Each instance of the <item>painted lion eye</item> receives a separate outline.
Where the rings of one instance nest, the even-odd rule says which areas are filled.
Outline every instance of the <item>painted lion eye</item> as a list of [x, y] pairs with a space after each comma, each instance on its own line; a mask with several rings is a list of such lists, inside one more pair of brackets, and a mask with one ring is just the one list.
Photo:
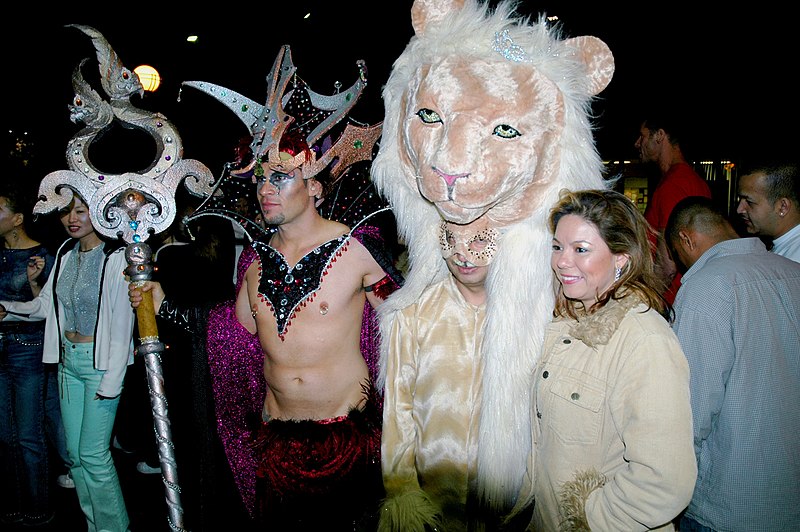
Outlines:
[[422, 108], [416, 113], [419, 118], [425, 123], [429, 124], [434, 123], [442, 123], [442, 120], [438, 113], [430, 109]]
[[502, 138], [514, 138], [522, 135], [517, 129], [505, 124], [502, 124], [495, 127], [493, 134]]

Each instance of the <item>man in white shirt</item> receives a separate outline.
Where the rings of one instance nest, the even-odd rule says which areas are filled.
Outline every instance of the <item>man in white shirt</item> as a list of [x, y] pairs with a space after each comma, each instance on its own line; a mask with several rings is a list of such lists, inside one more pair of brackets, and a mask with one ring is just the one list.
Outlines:
[[759, 167], [744, 175], [740, 180], [738, 190], [739, 203], [736, 211], [743, 219], [748, 233], [772, 240], [772, 252], [800, 263], [800, 181], [798, 177], [798, 167], [795, 163]]

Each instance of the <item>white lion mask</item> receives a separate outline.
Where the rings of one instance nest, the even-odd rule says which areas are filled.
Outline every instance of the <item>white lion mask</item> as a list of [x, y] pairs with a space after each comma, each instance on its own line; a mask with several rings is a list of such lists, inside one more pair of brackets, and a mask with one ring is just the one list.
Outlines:
[[411, 14], [415, 34], [395, 64], [383, 92], [386, 112], [380, 148], [372, 167], [373, 182], [392, 204], [399, 232], [408, 247], [410, 269], [404, 286], [381, 307], [383, 338], [387, 338], [395, 311], [415, 302], [425, 287], [449, 274], [438, 247], [441, 219], [458, 224], [477, 224], [499, 231], [498, 247], [487, 278], [488, 303], [483, 345], [483, 384], [478, 457], [478, 488], [481, 499], [495, 508], [507, 508], [515, 503], [530, 451], [530, 379], [552, 311], [551, 237], [546, 226], [547, 214], [562, 189], [604, 188], [603, 167], [592, 136], [590, 104], [612, 79], [615, 62], [607, 44], [592, 36], [563, 39], [558, 29], [550, 27], [543, 16], [537, 22], [515, 17], [512, 2], [503, 1], [493, 10], [475, 0], [415, 0]]

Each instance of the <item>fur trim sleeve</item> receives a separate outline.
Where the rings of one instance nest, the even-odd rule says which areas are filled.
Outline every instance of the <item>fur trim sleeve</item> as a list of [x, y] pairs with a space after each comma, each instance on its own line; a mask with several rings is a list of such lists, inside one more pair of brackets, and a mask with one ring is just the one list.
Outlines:
[[441, 530], [441, 510], [429, 497], [423, 490], [412, 490], [384, 499], [381, 506], [378, 532], [421, 532]]
[[574, 479], [563, 484], [559, 493], [559, 500], [561, 519], [559, 530], [563, 532], [589, 532], [590, 529], [585, 511], [585, 504], [590, 494], [595, 490], [603, 486], [606, 482], [606, 477], [594, 469], [576, 473]]

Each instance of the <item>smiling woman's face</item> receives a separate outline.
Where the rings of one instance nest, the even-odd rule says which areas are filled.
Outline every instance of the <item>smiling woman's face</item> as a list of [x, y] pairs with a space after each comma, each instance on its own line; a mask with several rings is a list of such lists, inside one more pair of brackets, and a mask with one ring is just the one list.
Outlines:
[[88, 206], [76, 195], [69, 210], [64, 210], [59, 213], [60, 219], [69, 236], [73, 238], [79, 239], [95, 231], [92, 225]]
[[611, 287], [614, 282], [616, 268], [621, 266], [622, 256], [613, 254], [601, 236], [596, 226], [577, 215], [565, 215], [558, 222], [553, 240], [551, 266], [563, 288], [564, 295], [568, 298], [581, 301], [587, 309], [593, 305], [601, 295]]

